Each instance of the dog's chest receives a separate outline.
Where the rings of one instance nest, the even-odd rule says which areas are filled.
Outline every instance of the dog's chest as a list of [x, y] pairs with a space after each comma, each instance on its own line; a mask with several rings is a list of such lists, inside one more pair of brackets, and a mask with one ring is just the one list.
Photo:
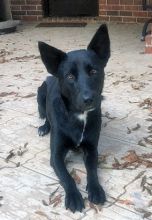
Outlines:
[[84, 136], [84, 134], [87, 122], [87, 112], [82, 113], [84, 114], [79, 114], [77, 115], [77, 119], [83, 124], [82, 127], [81, 131], [76, 142], [76, 146], [74, 147], [79, 147], [83, 140]]

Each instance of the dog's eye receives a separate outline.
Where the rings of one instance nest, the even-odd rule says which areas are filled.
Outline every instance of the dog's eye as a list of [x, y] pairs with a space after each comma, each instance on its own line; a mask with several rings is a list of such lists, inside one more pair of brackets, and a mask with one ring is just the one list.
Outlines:
[[89, 71], [89, 75], [94, 75], [98, 72], [94, 69], [93, 69]]
[[71, 74], [67, 74], [66, 78], [67, 76], [67, 79], [72, 80], [76, 79], [75, 78], [75, 76]]

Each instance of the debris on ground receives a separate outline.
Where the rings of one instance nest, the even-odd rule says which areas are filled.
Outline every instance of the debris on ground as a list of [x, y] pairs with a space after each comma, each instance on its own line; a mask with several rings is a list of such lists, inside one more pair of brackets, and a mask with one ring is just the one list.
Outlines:
[[135, 90], [140, 90], [140, 89], [145, 87], [145, 83], [141, 82], [135, 82], [137, 83], [131, 84], [131, 87]]
[[59, 185], [49, 196], [48, 202], [44, 200], [42, 200], [42, 204], [45, 206], [53, 205], [53, 207], [55, 207], [62, 202], [61, 197], [63, 196], [59, 193], [58, 195], [55, 195], [57, 192], [59, 188]]
[[1, 92], [0, 95], [0, 97], [4, 97], [12, 95], [17, 95], [19, 93], [13, 92]]
[[103, 164], [107, 164], [107, 157], [110, 155], [108, 154], [101, 154], [103, 155], [98, 155], [98, 165]]
[[71, 172], [70, 173], [70, 174], [77, 184], [80, 184], [81, 183], [81, 179], [79, 175], [77, 173], [75, 169], [73, 168]]
[[[0, 203], [3, 199], [3, 196], [0, 196]], [[0, 208], [2, 206], [1, 202], [0, 204]]]
[[133, 132], [131, 131], [135, 131], [139, 129], [140, 128], [141, 128], [140, 124], [136, 123], [138, 124], [134, 127], [132, 128], [127, 127], [127, 134], [129, 134]]
[[109, 112], [105, 112], [102, 116], [103, 117], [107, 117], [105, 118], [112, 120], [117, 118], [115, 117], [110, 116], [110, 113]]
[[128, 206], [129, 205], [134, 205], [134, 204], [131, 200], [125, 199], [120, 199], [119, 198], [118, 203], [123, 204]]
[[[121, 161], [114, 157], [114, 163], [112, 164], [113, 168], [118, 169], [132, 168], [136, 168], [142, 165], [143, 166], [145, 166], [147, 168], [152, 168], [152, 154], [144, 154], [138, 155], [134, 150], [130, 150], [130, 152], [129, 150], [126, 156], [125, 154], [125, 156], [121, 158]], [[122, 161], [124, 162], [121, 162]]]
[[36, 214], [47, 218], [49, 220], [51, 220], [51, 218], [49, 218], [49, 216], [45, 213], [43, 211], [37, 210], [39, 211], [35, 211]]
[[148, 110], [152, 111], [152, 98], [147, 98], [143, 100], [139, 105], [139, 107], [144, 107], [144, 109], [148, 109]]
[[[8, 163], [10, 159], [16, 157], [16, 156], [20, 156], [20, 157], [24, 155], [28, 150], [27, 146], [28, 144], [28, 142], [26, 142], [23, 147], [20, 146], [17, 150], [13, 149], [9, 151], [8, 155], [5, 159], [6, 162]], [[19, 167], [20, 166], [20, 162], [19, 161], [16, 165], [16, 167]]]
[[147, 192], [151, 197], [152, 195], [152, 181], [149, 176], [148, 178], [145, 174], [142, 178], [140, 186], [141, 186], [142, 190], [143, 191], [147, 191]]
[[8, 163], [11, 158], [15, 156], [15, 153], [13, 149], [11, 150], [10, 150], [8, 155], [5, 159], [6, 162]]
[[23, 147], [20, 146], [18, 151], [17, 152], [18, 157], [19, 156], [23, 156], [23, 154], [24, 154], [28, 151], [27, 147], [28, 143], [29, 142], [25, 143]]

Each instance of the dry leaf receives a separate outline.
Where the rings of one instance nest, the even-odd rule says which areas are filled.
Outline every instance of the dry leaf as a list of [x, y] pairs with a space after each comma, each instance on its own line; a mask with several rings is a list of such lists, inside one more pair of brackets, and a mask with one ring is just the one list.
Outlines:
[[13, 92], [2, 92], [1, 94], [0, 92], [0, 97], [5, 97], [11, 95], [17, 95], [19, 93]]
[[118, 203], [126, 205], [133, 205], [135, 204], [131, 201], [126, 199], [124, 200], [118, 200]]
[[115, 119], [117, 117], [113, 117], [109, 115], [111, 114], [109, 112], [105, 112], [105, 114], [103, 116], [111, 120]]
[[123, 160], [124, 160], [129, 163], [133, 163], [139, 160], [139, 158], [136, 153], [135, 151], [129, 151], [129, 154], [128, 155], [121, 158]]
[[43, 205], [45, 206], [49, 206], [49, 204], [44, 200], [42, 200]]
[[117, 158], [114, 157], [115, 164], [114, 162], [112, 165], [113, 167], [117, 169], [121, 166], [121, 165]]
[[145, 186], [147, 178], [146, 174], [144, 177], [143, 175], [140, 186], [143, 188]]
[[151, 212], [145, 212], [143, 216], [143, 218], [147, 218], [151, 216], [152, 214]]
[[24, 98], [28, 98], [36, 96], [36, 94], [34, 93], [30, 93], [29, 95], [23, 96], [19, 96], [18, 94], [18, 97]]
[[130, 134], [131, 132], [131, 130], [128, 126], [127, 128], [127, 134]]
[[49, 196], [49, 204], [51, 204], [52, 198], [58, 190], [59, 189], [59, 185]]
[[41, 216], [43, 216], [47, 218], [48, 220], [52, 220], [48, 217], [48, 215], [41, 211], [35, 211], [35, 213]]
[[152, 145], [152, 140], [150, 139], [148, 138], [150, 137], [144, 137], [145, 142], [148, 144]]
[[132, 129], [133, 131], [137, 130], [141, 127], [140, 124], [136, 123], [138, 124], [133, 128]]
[[102, 155], [99, 155], [98, 158], [98, 164], [103, 163], [107, 163], [107, 161], [106, 160], [109, 155], [110, 154], [106, 154]]
[[144, 142], [143, 144], [143, 140], [139, 140], [138, 143], [138, 145], [145, 147], [147, 147], [147, 146]]
[[16, 165], [16, 167], [19, 167], [21, 165], [19, 161]]
[[11, 158], [15, 156], [14, 150], [12, 150], [8, 153], [10, 154], [6, 157], [5, 161], [8, 163], [8, 162]]
[[146, 154], [142, 154], [140, 155], [144, 158], [148, 158], [146, 159], [151, 158], [152, 160], [152, 153], [148, 153]]
[[56, 207], [60, 202], [61, 204], [61, 199], [57, 201], [53, 204], [53, 207]]
[[60, 194], [56, 196], [55, 197], [55, 198], [51, 200], [50, 204], [53, 204], [57, 202], [57, 201], [61, 202], [61, 196], [63, 195]]
[[152, 118], [147, 118], [146, 121], [150, 121], [151, 123], [152, 119]]

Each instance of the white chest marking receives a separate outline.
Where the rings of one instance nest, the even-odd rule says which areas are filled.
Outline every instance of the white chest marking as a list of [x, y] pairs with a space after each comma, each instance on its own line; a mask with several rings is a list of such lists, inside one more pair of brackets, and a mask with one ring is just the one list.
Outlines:
[[85, 129], [87, 121], [87, 117], [88, 111], [86, 111], [82, 114], [80, 114], [77, 116], [80, 121], [83, 121], [83, 128], [81, 136], [79, 141], [78, 142], [77, 147], [79, 147], [83, 139]]

